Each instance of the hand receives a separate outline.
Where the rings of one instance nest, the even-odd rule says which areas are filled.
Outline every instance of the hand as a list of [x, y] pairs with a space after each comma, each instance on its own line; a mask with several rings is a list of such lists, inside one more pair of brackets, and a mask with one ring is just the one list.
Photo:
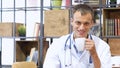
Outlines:
[[86, 39], [85, 44], [85, 49], [89, 51], [90, 51], [91, 55], [92, 54], [96, 53], [95, 45], [94, 41], [90, 39]]
[[92, 58], [94, 64], [94, 68], [100, 68], [101, 66], [100, 60], [97, 54], [94, 41], [90, 39], [86, 39], [85, 44], [85, 49], [89, 51]]

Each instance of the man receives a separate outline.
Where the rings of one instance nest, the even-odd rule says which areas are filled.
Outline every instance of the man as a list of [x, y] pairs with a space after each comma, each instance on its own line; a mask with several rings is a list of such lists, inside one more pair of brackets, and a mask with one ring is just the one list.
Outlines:
[[[47, 52], [43, 67], [44, 68], [112, 68], [111, 61], [111, 55], [109, 45], [105, 42], [99, 38], [95, 36], [89, 34], [89, 32], [92, 27], [95, 23], [94, 18], [94, 13], [92, 9], [92, 8], [87, 5], [83, 4], [79, 4], [73, 7], [73, 16], [71, 24], [73, 28], [73, 32], [71, 34], [63, 36], [57, 40], [52, 43], [49, 48]], [[85, 44], [84, 51], [81, 51], [79, 52], [78, 48], [77, 48], [75, 40], [77, 38], [86, 38], [85, 40]]]

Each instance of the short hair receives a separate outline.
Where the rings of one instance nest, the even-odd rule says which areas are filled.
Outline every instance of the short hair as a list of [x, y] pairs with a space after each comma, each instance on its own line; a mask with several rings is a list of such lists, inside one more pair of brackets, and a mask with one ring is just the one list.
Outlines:
[[94, 10], [92, 9], [93, 8], [88, 5], [84, 4], [78, 4], [74, 6], [73, 7], [73, 14], [77, 11], [81, 12], [82, 15], [84, 15], [88, 13], [90, 13], [92, 17], [93, 22], [95, 23], [95, 21]]

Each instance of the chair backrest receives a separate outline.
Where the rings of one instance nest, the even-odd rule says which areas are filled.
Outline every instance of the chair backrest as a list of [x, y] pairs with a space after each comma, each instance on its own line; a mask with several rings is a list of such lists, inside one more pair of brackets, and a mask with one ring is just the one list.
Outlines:
[[12, 64], [12, 68], [37, 68], [37, 65], [33, 62], [16, 62]]

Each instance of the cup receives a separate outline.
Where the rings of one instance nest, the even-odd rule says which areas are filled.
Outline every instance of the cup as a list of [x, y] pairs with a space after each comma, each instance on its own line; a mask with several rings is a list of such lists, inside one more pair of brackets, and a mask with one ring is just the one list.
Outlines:
[[75, 41], [75, 45], [78, 51], [84, 51], [85, 43], [85, 38], [76, 38]]
[[62, 4], [62, 0], [52, 0], [52, 6], [53, 8], [51, 9], [60, 9]]

